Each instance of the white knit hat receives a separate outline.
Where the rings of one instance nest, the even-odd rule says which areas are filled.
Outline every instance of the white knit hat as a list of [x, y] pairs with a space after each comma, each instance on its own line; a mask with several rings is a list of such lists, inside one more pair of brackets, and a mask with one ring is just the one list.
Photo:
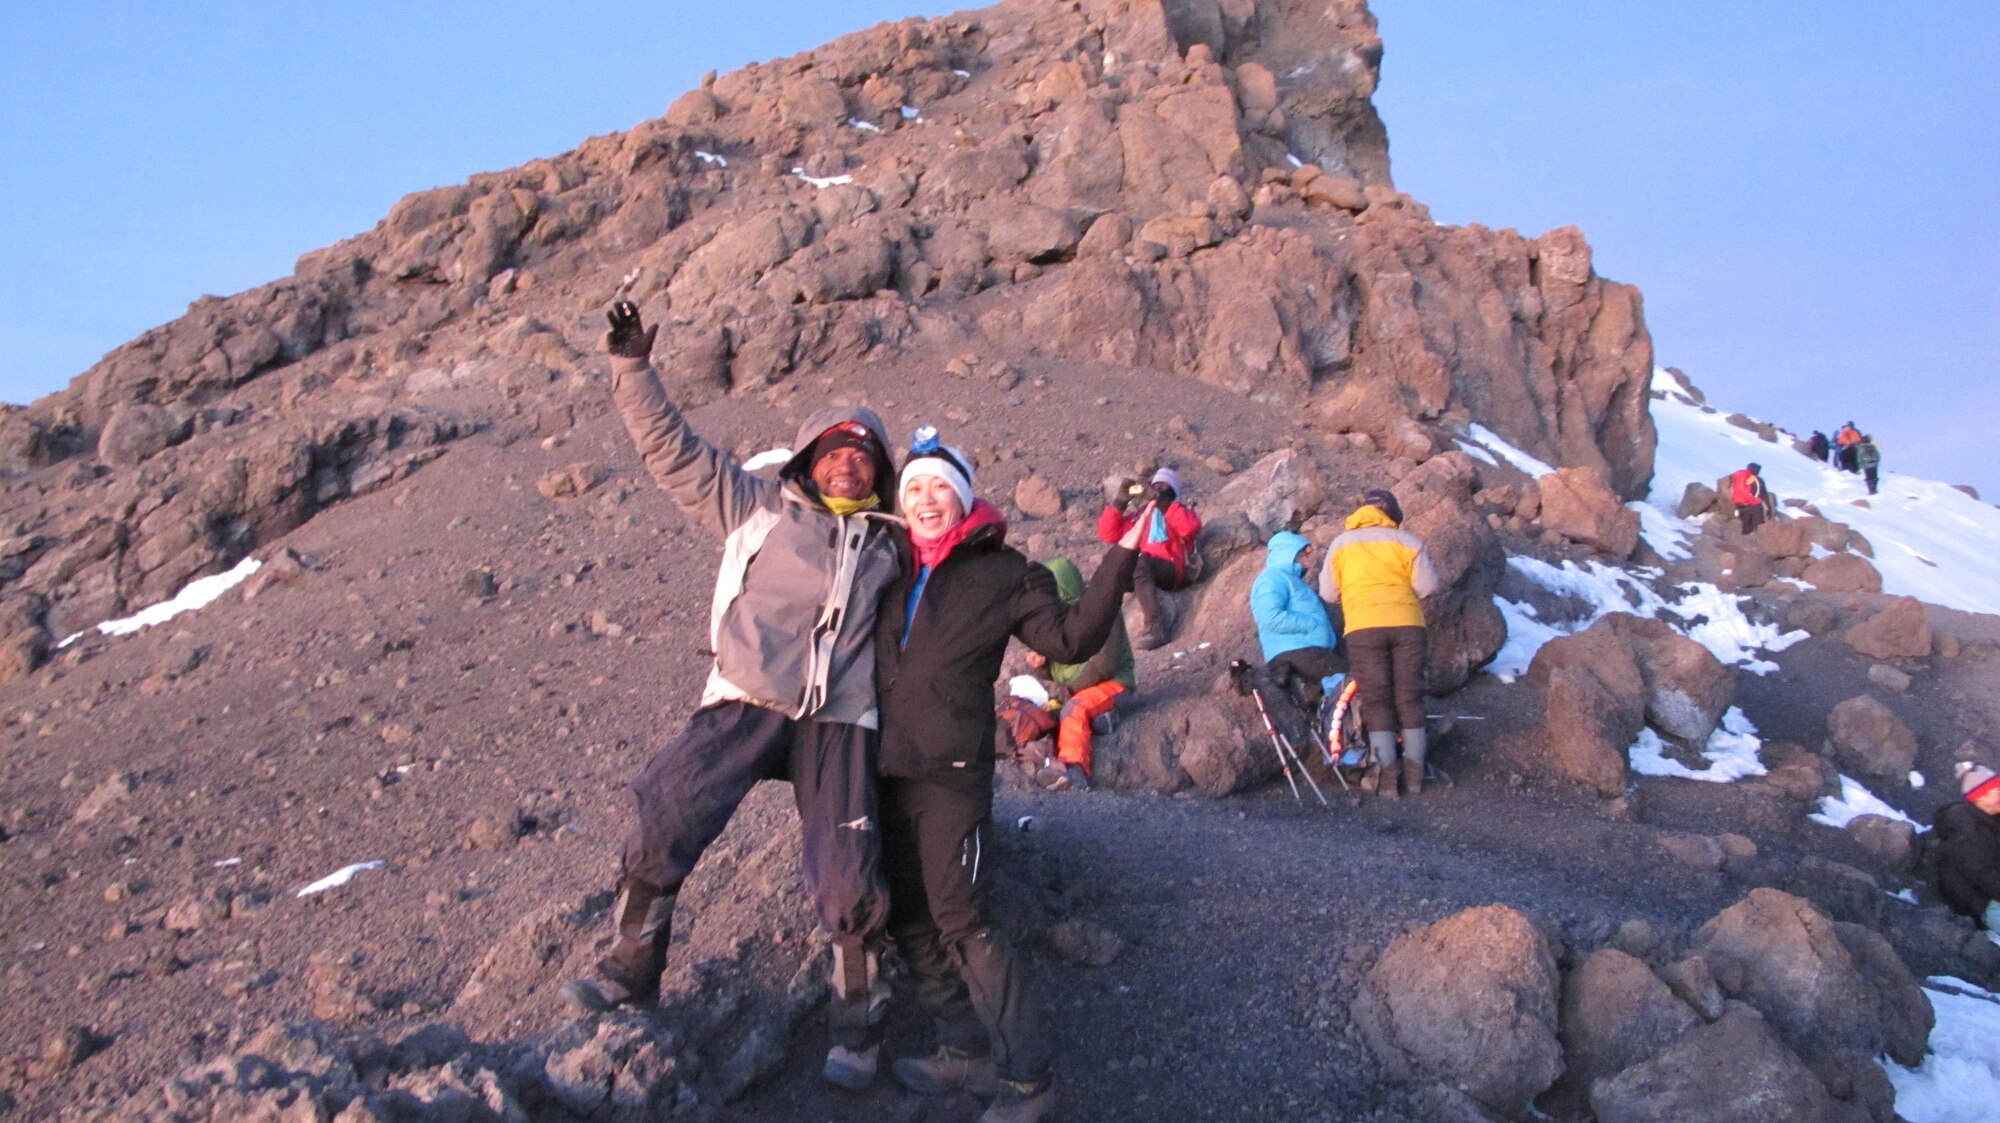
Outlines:
[[941, 478], [951, 487], [959, 500], [961, 512], [970, 513], [973, 503], [972, 483], [974, 474], [970, 459], [959, 449], [935, 443], [935, 431], [926, 426], [918, 430], [920, 443], [902, 469], [898, 480], [898, 498], [912, 480], [925, 477]]

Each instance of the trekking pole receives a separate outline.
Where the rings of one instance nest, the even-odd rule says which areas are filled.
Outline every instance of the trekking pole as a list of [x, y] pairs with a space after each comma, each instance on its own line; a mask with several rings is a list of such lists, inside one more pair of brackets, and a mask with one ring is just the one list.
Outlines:
[[1250, 691], [1292, 793], [1296, 802], [1303, 804], [1303, 799], [1293, 772], [1293, 762], [1298, 761], [1300, 771], [1322, 805], [1328, 805], [1325, 797], [1286, 738], [1275, 728], [1260, 690], [1252, 685]]
[[1298, 767], [1299, 772], [1324, 808], [1330, 806], [1325, 795], [1311, 774], [1300, 754], [1287, 737], [1281, 733], [1280, 737], [1285, 749], [1291, 756], [1292, 760]]
[[1292, 768], [1284, 750], [1281, 736], [1276, 729], [1267, 711], [1260, 691], [1252, 685], [1250, 691], [1281, 767], [1295, 800], [1302, 803], [1302, 797], [1296, 782], [1293, 777]]

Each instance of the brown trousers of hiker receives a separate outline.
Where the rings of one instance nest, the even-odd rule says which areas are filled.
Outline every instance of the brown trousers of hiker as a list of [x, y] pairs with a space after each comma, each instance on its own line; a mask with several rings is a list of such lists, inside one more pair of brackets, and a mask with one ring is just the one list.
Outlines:
[[1350, 670], [1359, 686], [1363, 720], [1370, 732], [1424, 728], [1425, 718], [1422, 702], [1427, 638], [1427, 630], [1420, 626], [1363, 628], [1346, 634]]

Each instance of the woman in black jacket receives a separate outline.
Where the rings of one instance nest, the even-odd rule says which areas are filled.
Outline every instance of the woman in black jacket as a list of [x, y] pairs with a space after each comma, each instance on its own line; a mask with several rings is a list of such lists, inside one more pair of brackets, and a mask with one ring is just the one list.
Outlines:
[[884, 870], [891, 896], [890, 932], [915, 976], [918, 1000], [936, 1024], [937, 1052], [896, 1062], [896, 1077], [914, 1091], [933, 1094], [964, 1089], [995, 1097], [981, 1123], [1032, 1123], [1045, 1117], [1051, 1107], [1051, 1046], [1042, 1032], [1008, 943], [992, 925], [986, 909], [995, 760], [993, 689], [1010, 636], [1055, 662], [1082, 662], [1097, 652], [1118, 620], [1122, 596], [1130, 589], [1144, 517], [1106, 555], [1078, 604], [1065, 604], [1052, 574], [1005, 544], [1005, 521], [991, 504], [972, 497], [970, 462], [921, 428], [898, 486], [915, 556], [908, 575], [878, 616], [878, 677], [882, 720], [880, 805]]
[[1971, 762], [1961, 762], [1955, 767], [1963, 798], [1940, 807], [1933, 820], [1940, 896], [1951, 909], [1976, 920], [1991, 930], [2000, 930], [2000, 777], [1990, 768]]

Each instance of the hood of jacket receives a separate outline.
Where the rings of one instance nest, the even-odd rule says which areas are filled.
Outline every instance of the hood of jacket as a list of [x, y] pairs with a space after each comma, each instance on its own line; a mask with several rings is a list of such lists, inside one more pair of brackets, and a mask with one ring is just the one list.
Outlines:
[[1065, 603], [1074, 604], [1082, 600], [1086, 587], [1085, 580], [1075, 563], [1066, 558], [1054, 558], [1043, 563], [1055, 578], [1060, 597]]
[[1373, 505], [1363, 505], [1355, 510], [1345, 521], [1345, 528], [1350, 530], [1373, 527], [1383, 527], [1394, 528], [1400, 525], [1379, 508]]
[[888, 454], [889, 446], [886, 427], [878, 415], [865, 406], [827, 406], [810, 414], [799, 427], [794, 438], [794, 454], [779, 471], [780, 478], [793, 483], [817, 501], [818, 495], [810, 476], [812, 446], [819, 436], [835, 426], [848, 423], [859, 423], [869, 430], [876, 443], [876, 492], [881, 512], [895, 511], [896, 472]]
[[1299, 554], [1310, 546], [1310, 542], [1303, 536], [1289, 530], [1281, 530], [1272, 535], [1267, 544], [1266, 568], [1274, 570], [1302, 575], [1303, 571], [1297, 560]]

